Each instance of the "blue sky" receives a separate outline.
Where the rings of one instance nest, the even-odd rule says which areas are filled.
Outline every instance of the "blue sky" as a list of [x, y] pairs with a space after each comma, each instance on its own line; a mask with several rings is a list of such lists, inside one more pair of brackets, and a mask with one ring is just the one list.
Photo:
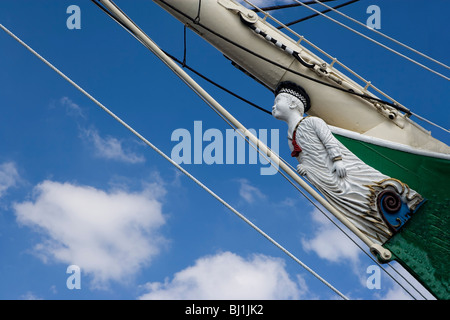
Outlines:
[[[0, 299], [340, 299], [337, 295], [284, 254], [102, 111], [88, 99], [2, 31], [0, 35], [0, 262]], [[201, 121], [203, 130], [216, 129], [224, 134], [229, 127], [153, 55], [89, 1], [43, 0], [5, 0], [0, 2], [0, 22], [41, 54], [168, 155], [177, 143], [170, 139], [176, 129], [185, 129], [194, 134], [194, 121]], [[335, 228], [296, 190], [279, 175], [260, 175], [261, 163], [251, 164], [187, 164], [185, 168], [351, 299], [410, 299], [410, 295], [381, 270], [381, 289], [369, 289], [366, 284], [369, 267], [375, 263]], [[449, 118], [448, 82], [380, 48], [321, 17], [296, 25], [295, 30], [334, 56], [419, 115], [448, 128]], [[363, 23], [370, 16], [365, 12], [368, 6], [376, 3], [381, 9], [381, 31], [447, 64], [449, 48], [447, 12], [450, 8], [448, 1], [369, 1], [363, 0], [341, 10]], [[231, 66], [222, 55], [189, 30], [187, 57], [188, 64], [250, 100], [269, 109], [273, 101], [272, 94]], [[140, 1], [116, 0], [117, 4], [165, 50], [181, 58], [183, 53], [183, 26], [150, 0]], [[202, 86], [248, 128], [280, 131], [280, 155], [295, 165], [284, 142], [285, 130], [284, 124], [224, 93], [194, 76]], [[67, 8], [74, 3], [81, 8], [81, 31], [66, 28]], [[81, 272], [81, 289], [67, 289], [68, 265], [79, 265]], [[286, 22], [311, 14], [304, 7], [277, 12], [277, 18]], [[450, 144], [449, 134], [419, 122], [441, 140]], [[411, 55], [430, 66], [437, 66]]]

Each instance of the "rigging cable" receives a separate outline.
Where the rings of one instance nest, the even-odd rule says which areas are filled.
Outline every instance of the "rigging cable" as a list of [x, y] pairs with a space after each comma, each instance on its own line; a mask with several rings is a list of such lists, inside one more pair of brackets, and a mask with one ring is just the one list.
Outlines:
[[[353, 91], [338, 87], [307, 76], [289, 68], [283, 66], [252, 51], [217, 33], [203, 26], [207, 30], [220, 37], [224, 40], [234, 45], [263, 60], [281, 68], [287, 71], [317, 83], [334, 88], [335, 89], [346, 92], [346, 93], [358, 96], [362, 98], [371, 99], [383, 103], [392, 107], [409, 115], [415, 116], [420, 120], [427, 122], [427, 123], [448, 133], [450, 133], [450, 130], [443, 127], [421, 116], [402, 106], [398, 106], [396, 103], [392, 103], [376, 98], [371, 97], [366, 95], [357, 93]], [[265, 14], [271, 17], [275, 20], [278, 24], [283, 25], [282, 23], [275, 19], [269, 14], [263, 11], [259, 8], [247, 0], [242, 0], [253, 6], [256, 10]], [[193, 19], [186, 15], [185, 15], [186, 18]], [[170, 7], [174, 10], [178, 10], [176, 8]], [[165, 3], [163, 0], [160, 1]], [[325, 14], [324, 16], [328, 18]], [[290, 28], [289, 30], [293, 32]]]
[[[391, 278], [395, 282], [406, 291], [409, 295], [415, 299], [415, 297], [405, 288], [384, 268], [370, 255], [366, 251], [362, 249], [360, 245], [356, 243], [354, 239], [353, 239], [339, 226], [314, 202], [276, 166], [277, 171], [290, 183], [312, 204], [329, 220], [339, 229], [357, 246], [371, 259], [383, 269]], [[120, 25], [124, 28], [134, 37], [145, 46], [146, 46], [129, 28], [114, 17], [108, 11], [104, 10], [108, 15]], [[239, 130], [237, 131], [242, 137], [245, 140], [272, 165], [273, 165], [271, 161], [256, 147], [252, 144], [246, 136]], [[211, 83], [217, 86], [221, 89], [238, 97], [238, 96], [218, 85], [197, 72], [191, 68], [188, 68], [192, 71]], [[236, 129], [229, 121], [214, 109], [213, 109], [218, 115], [234, 129]], [[282, 158], [280, 158], [283, 162], [289, 166], [295, 171], [290, 164], [289, 164]], [[399, 274], [403, 279], [415, 289], [414, 286], [409, 283], [403, 276]], [[269, 113], [271, 113], [266, 110], [262, 110]], [[176, 61], [179, 63], [181, 61]], [[389, 265], [391, 268], [393, 267]], [[420, 292], [416, 289], [420, 293]]]
[[[386, 272], [386, 274], [414, 299], [416, 299], [410, 292], [371, 255], [364, 250], [357, 242], [332, 219], [310, 198], [293, 182], [276, 166], [274, 166], [264, 153], [263, 153], [246, 137], [244, 133], [239, 130], [224, 117], [220, 113], [216, 112], [229, 126], [239, 133], [240, 136], [267, 161], [295, 188], [314, 206], [351, 241], [374, 262]], [[186, 33], [184, 33], [184, 58], [182, 62], [173, 56], [164, 51], [169, 57], [181, 65], [215, 86], [224, 91], [249, 104], [266, 113], [271, 114], [271, 112], [256, 105], [241, 97], [208, 78], [194, 69], [186, 65], [185, 55], [186, 57]], [[389, 263], [388, 266], [394, 270], [400, 277], [414, 289], [425, 299], [426, 299], [420, 291], [416, 288], [402, 275], [392, 266]], [[286, 160], [277, 155], [279, 159], [287, 165], [294, 171], [296, 171]], [[131, 33], [139, 41], [145, 46], [145, 44], [141, 41], [124, 25], [120, 21], [116, 21]], [[184, 26], [184, 31], [186, 30], [186, 26]]]
[[[278, 5], [271, 6], [267, 7], [261, 8], [261, 10], [266, 11], [270, 11], [284, 9], [288, 8], [297, 7], [301, 6], [301, 4], [293, 3], [292, 4]], [[303, 3], [310, 4], [315, 4], [315, 2], [313, 1], [308, 1]], [[322, 2], [327, 2], [334, 1], [336, 0], [322, 0]], [[253, 9], [254, 12], [258, 11], [258, 9]]]
[[0, 28], [13, 38], [58, 74], [72, 85], [114, 119], [127, 129], [133, 134], [179, 170], [226, 207], [250, 226], [300, 265], [328, 287], [342, 298], [345, 300], [349, 300], [347, 297], [335, 288], [319, 275], [286, 249], [234, 208], [216, 194], [210, 189], [183, 168], [134, 129], [91, 95], [72, 80], [34, 50], [14, 34], [1, 24], [0, 23]]
[[[246, 103], [268, 114], [271, 114], [271, 112], [262, 107], [261, 107], [254, 103], [240, 96], [228, 89], [224, 87], [187, 65], [186, 60], [187, 51], [186, 50], [186, 26], [184, 26], [184, 44], [183, 57], [183, 61], [181, 61], [172, 55], [164, 51], [165, 54], [178, 63], [183, 67], [191, 71], [205, 80], [222, 90], [237, 98]], [[99, 3], [95, 0], [90, 0], [95, 4], [111, 18], [128, 32], [137, 40], [143, 45], [147, 48], [146, 44], [141, 41], [127, 26], [122, 23], [115, 17], [105, 8]]]
[[264, 112], [268, 114], [272, 113], [268, 110], [248, 100], [237, 94], [226, 88], [197, 71], [193, 68], [186, 64], [186, 62], [181, 61], [172, 55], [165, 51], [163, 52], [173, 60], [178, 63], [183, 67], [189, 70], [203, 79], [220, 89], [227, 93], [252, 106], [259, 110]]
[[[183, 60], [181, 61], [174, 56], [163, 50], [163, 52], [173, 60], [180, 64], [184, 68], [189, 70], [200, 77], [218, 88], [231, 95], [246, 103], [255, 108], [266, 113], [271, 114], [271, 112], [260, 106], [248, 100], [226, 88], [214, 81], [204, 75], [188, 65], [187, 64], [187, 35], [186, 31], [187, 27], [184, 24], [183, 43], [184, 47], [183, 48]], [[132, 31], [130, 30], [124, 25], [119, 21], [115, 21], [120, 25], [132, 34]], [[134, 34], [133, 36], [139, 41], [139, 40]], [[140, 41], [143, 45], [145, 44]]]
[[[280, 170], [278, 170], [281, 175], [289, 182], [314, 206], [337, 228], [367, 256], [381, 268], [385, 271], [388, 276], [395, 282], [414, 299], [416, 299], [397, 279], [384, 268], [374, 257], [361, 247], [361, 245], [356, 242], [354, 238], [353, 238], [340, 226], [319, 206], [306, 194]], [[389, 263], [387, 265], [391, 268], [407, 283], [418, 293], [426, 300], [425, 296], [416, 288], [410, 283], [408, 279], [401, 274]], [[281, 160], [285, 163], [293, 170], [295, 170], [290, 163], [286, 162], [286, 160], [280, 157]]]
[[[417, 299], [401, 284], [383, 267], [380, 264], [374, 257], [370, 255], [352, 238], [333, 220], [310, 198], [292, 181], [277, 167], [274, 166], [277, 171], [292, 185], [314, 206], [332, 223], [339, 229], [362, 251], [382, 269], [388, 274], [391, 279], [395, 282], [414, 299]], [[211, 107], [216, 113], [220, 117], [232, 128], [253, 148], [269, 162], [273, 166], [272, 161], [268, 159], [266, 155], [259, 150], [248, 138], [242, 131], [237, 129], [233, 124], [214, 108]], [[143, 45], [149, 49], [147, 45], [130, 29], [124, 24], [120, 21], [112, 14], [104, 8], [104, 10], [110, 17], [127, 31], [137, 40]], [[198, 73], [201, 77], [225, 91], [232, 94], [236, 97], [240, 98], [239, 97], [216, 83], [208, 79], [202, 75]], [[423, 296], [407, 279], [400, 274], [394, 269], [406, 282], [420, 294]], [[287, 165], [293, 170], [295, 171], [290, 164], [285, 161], [284, 159], [276, 155], [281, 161]], [[126, 16], [117, 6], [115, 7], [118, 9]], [[262, 110], [269, 113], [271, 113], [266, 110]], [[196, 70], [192, 71], [197, 74]], [[275, 154], [272, 150], [268, 149], [273, 153]], [[247, 100], [243, 99], [244, 103]], [[210, 104], [206, 101], [205, 101], [208, 105]], [[388, 265], [393, 268], [390, 264]], [[176, 62], [180, 63], [179, 61]]]
[[[367, 99], [379, 102], [390, 106], [397, 110], [401, 111], [409, 115], [414, 115], [420, 119], [424, 119], [416, 115], [418, 114], [413, 113], [408, 109], [404, 107], [391, 102], [380, 99], [374, 96], [369, 96], [365, 94], [361, 94], [344, 88], [338, 87], [329, 83], [319, 80], [301, 73], [297, 71], [284, 66], [261, 55], [243, 46], [213, 30], [200, 23], [197, 24], [206, 30], [211, 33], [236, 47], [241, 49], [254, 56], [284, 70], [309, 80], [335, 89], [341, 91], [348, 93], [348, 94], [358, 96], [364, 99]], [[167, 6], [194, 23], [194, 19], [189, 16], [183, 12], [163, 0], [160, 0], [160, 2]], [[428, 123], [434, 126], [450, 133], [450, 131], [428, 120], [427, 121]], [[242, 0], [247, 3], [252, 5], [256, 8], [260, 9], [251, 3], [246, 0]]]
[[[288, 177], [285, 173], [276, 166], [273, 163], [263, 152], [248, 139], [242, 131], [238, 129], [229, 121], [219, 113], [216, 113], [233, 129], [254, 149], [268, 162], [276, 169], [279, 174], [285, 179], [302, 195], [320, 212], [353, 243], [367, 256], [381, 268], [386, 272], [386, 274], [414, 299], [416, 299], [412, 294], [369, 253], [365, 250], [340, 226], [315, 202], [292, 181]], [[252, 105], [253, 103], [246, 100], [247, 99], [242, 98], [231, 91], [211, 80], [191, 67], [185, 65], [186, 68], [217, 87], [243, 101]], [[398, 275], [425, 299], [425, 296], [416, 288], [401, 274], [390, 264], [387, 265], [394, 270]], [[285, 159], [277, 155], [279, 159], [289, 166], [292, 170], [297, 171]], [[181, 65], [181, 61], [166, 52], [166, 54]], [[255, 105], [255, 107], [269, 114], [271, 113], [267, 110]], [[271, 149], [270, 151], [275, 154]], [[391, 161], [393, 160], [387, 159]]]
[[[274, 166], [277, 171], [292, 185], [314, 206], [332, 223], [342, 232], [362, 251], [372, 260], [382, 268], [389, 276], [396, 283], [413, 298], [416, 299], [403, 285], [399, 283], [397, 279], [391, 274], [376, 260], [370, 255], [352, 238], [313, 201], [292, 181], [277, 167]], [[272, 165], [272, 161], [269, 160], [264, 153], [261, 152], [244, 134], [241, 130], [239, 130], [227, 119], [214, 108], [212, 108], [223, 120], [229, 124], [229, 126], [238, 132], [244, 140], [246, 140], [249, 144], [251, 146]], [[137, 40], [146, 47], [148, 46], [142, 41], [125, 25], [108, 12], [105, 11], [108, 15], [120, 25], [127, 31]], [[412, 285], [409, 281], [394, 268], [389, 263], [389, 267], [393, 269], [400, 277], [414, 289], [425, 299], [426, 299], [419, 290]], [[201, 77], [215, 85], [224, 91], [224, 88], [200, 74]], [[282, 158], [277, 155], [277, 157], [294, 171], [296, 171], [293, 167]], [[225, 88], [225, 91], [234, 95], [234, 96], [238, 96], [227, 90]], [[268, 113], [271, 113], [266, 110], [262, 110]], [[199, 74], [195, 71], [194, 69], [194, 73]], [[270, 152], [274, 152], [270, 150]], [[176, 62], [180, 63], [179, 61]]]
[[[448, 69], [450, 69], [450, 67], [447, 65], [437, 60], [432, 58], [425, 54], [389, 36], [379, 31], [374, 28], [368, 28], [370, 30], [387, 39], [392, 41], [401, 46], [423, 57], [444, 67]], [[367, 29], [367, 25], [343, 13], [338, 10], [335, 10], [339, 7], [331, 7], [321, 2], [322, 1], [312, 0], [316, 3], [320, 4], [325, 7], [328, 8], [329, 11], [333, 11], [346, 18], [366, 28]]]
[[[277, 29], [281, 30], [282, 29], [289, 26], [308, 20], [317, 16], [320, 14], [316, 13], [306, 17], [293, 21], [277, 27]], [[337, 9], [351, 4], [360, 0], [352, 0], [345, 3], [333, 7], [333, 9]], [[326, 13], [332, 10], [328, 9], [326, 10], [321, 11], [321, 13]], [[303, 2], [303, 4], [311, 4], [309, 3]], [[316, 3], [315, 1], [311, 1], [311, 2]], [[296, 5], [300, 6], [302, 5], [298, 4]], [[264, 12], [264, 9], [260, 9], [263, 10]]]
[[[297, 0], [292, 0], [306, 7], [324, 17], [345, 28], [368, 40], [397, 55], [435, 74], [447, 80], [450, 80], [450, 78], [428, 67], [409, 57], [395, 50], [364, 34], [350, 27], [339, 21], [324, 14], [308, 5], [305, 4]], [[246, 1], [248, 0], [243, 0]]]
[[[365, 94], [361, 94], [344, 88], [338, 87], [334, 85], [317, 79], [301, 73], [288, 67], [286, 67], [279, 63], [271, 60], [265, 57], [260, 54], [249, 49], [244, 46], [239, 44], [204, 25], [198, 22], [198, 25], [216, 36], [238, 48], [258, 58], [267, 62], [284, 70], [309, 80], [347, 93], [353, 95], [358, 96], [365, 99], [369, 99], [375, 101], [388, 105], [394, 108], [407, 114], [411, 114], [407, 108], [403, 107], [391, 102], [380, 99], [374, 96], [370, 96]], [[166, 0], [158, 0], [162, 3], [192, 22], [194, 22], [194, 19], [186, 14], [165, 1]], [[247, 0], [242, 1], [248, 2]]]
[[[271, 160], [256, 146], [254, 145], [242, 131], [238, 129], [227, 119], [213, 108], [212, 108], [230, 127], [237, 131], [240, 136], [268, 162], [298, 191], [315, 207], [351, 241], [363, 252], [382, 269], [386, 272], [386, 274], [414, 299], [416, 299], [399, 281], [382, 266], [380, 264], [374, 257], [367, 252], [344, 230], [332, 219], [307, 195], [291, 180], [280, 170], [278, 166], [275, 166]], [[129, 28], [107, 11], [108, 15], [128, 32], [143, 45], [146, 47], [148, 46], [136, 36]], [[214, 82], [189, 67], [188, 69], [199, 75], [206, 80], [231, 94], [236, 95]], [[423, 297], [423, 296], [404, 276], [400, 274], [394, 269], [399, 275], [402, 278]], [[296, 171], [286, 160], [276, 155], [276, 156], [293, 170]], [[182, 62], [170, 55], [167, 55], [181, 65]], [[270, 152], [275, 154], [271, 149]], [[262, 110], [269, 113], [267, 110]], [[389, 267], [393, 268], [390, 264]]]

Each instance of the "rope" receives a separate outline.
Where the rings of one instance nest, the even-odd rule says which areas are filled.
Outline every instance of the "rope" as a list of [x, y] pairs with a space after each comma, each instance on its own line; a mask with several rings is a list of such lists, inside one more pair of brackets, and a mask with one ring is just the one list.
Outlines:
[[437, 75], [447, 80], [450, 80], [450, 78], [426, 66], [407, 56], [385, 45], [354, 29], [324, 14], [308, 5], [305, 4], [297, 0], [292, 0], [306, 7], [324, 17], [345, 28], [360, 36], [361, 36], [368, 40], [401, 57]]
[[178, 63], [183, 67], [189, 70], [200, 77], [218, 88], [231, 95], [248, 104], [253, 107], [270, 115], [272, 115], [270, 111], [248, 100], [237, 94], [226, 88], [197, 71], [185, 63], [168, 53], [164, 51], [164, 53], [168, 56], [173, 60]]
[[197, 24], [200, 22], [200, 18], [201, 10], [202, 0], [199, 0], [199, 2], [197, 16], [194, 20], [194, 23]]
[[[183, 35], [184, 39], [183, 44], [184, 44], [183, 53], [183, 59], [182, 61], [178, 59], [174, 56], [165, 51], [164, 53], [183, 67], [189, 70], [208, 82], [227, 93], [235, 97], [259, 110], [271, 115], [271, 112], [260, 106], [248, 100], [217, 83], [191, 67], [187, 63], [187, 27], [188, 26], [184, 25], [184, 31]], [[120, 25], [127, 31], [134, 36], [132, 32], [118, 21], [115, 21]], [[136, 37], [135, 37], [139, 42], [145, 46], [145, 44]]]
[[319, 275], [286, 249], [239, 212], [192, 175], [155, 146], [143, 136], [110, 110], [77, 84], [53, 65], [40, 55], [34, 50], [14, 34], [1, 24], [0, 23], [0, 28], [22, 45], [34, 55], [38, 58], [93, 102], [114, 119], [127, 129], [133, 134], [179, 170], [208, 193], [221, 203], [250, 226], [282, 251], [309, 272], [333, 291], [345, 300], [349, 300], [348, 298], [335, 288]]

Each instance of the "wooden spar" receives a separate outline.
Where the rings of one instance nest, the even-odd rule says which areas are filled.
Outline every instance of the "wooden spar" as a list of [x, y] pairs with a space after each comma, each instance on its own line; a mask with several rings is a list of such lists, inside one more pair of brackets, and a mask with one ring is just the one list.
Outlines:
[[[310, 97], [312, 106], [307, 114], [321, 118], [329, 125], [352, 131], [363, 135], [409, 146], [414, 149], [446, 154], [450, 154], [450, 147], [434, 137], [426, 130], [410, 118], [409, 110], [377, 88], [371, 83], [309, 41], [286, 27], [286, 35], [274, 26], [283, 24], [265, 12], [257, 14], [234, 0], [153, 0], [158, 5], [213, 46], [236, 65], [268, 88], [274, 90], [282, 81], [292, 81], [304, 88]], [[298, 52], [304, 62], [315, 65], [314, 69], [306, 67], [291, 54], [274, 44], [269, 38], [277, 41], [292, 50]], [[265, 33], [268, 38], [257, 34], [249, 25]], [[375, 93], [383, 97], [380, 101], [374, 101]], [[394, 109], [393, 105], [399, 107], [401, 111]], [[357, 96], [349, 93], [350, 92], [364, 96]]]
[[391, 253], [380, 245], [375, 243], [353, 225], [348, 219], [302, 179], [286, 164], [261, 141], [248, 130], [233, 116], [211, 96], [193, 79], [180, 67], [158, 47], [154, 41], [147, 35], [129, 18], [114, 4], [109, 0], [100, 0], [101, 3], [122, 23], [153, 53], [165, 64], [203, 100], [212, 108], [230, 122], [234, 127], [242, 132], [254, 145], [258, 146], [259, 150], [269, 157], [272, 163], [274, 163], [297, 183], [342, 223], [348, 228], [362, 241], [370, 248], [371, 252], [379, 257], [382, 261], [388, 261], [391, 257]]

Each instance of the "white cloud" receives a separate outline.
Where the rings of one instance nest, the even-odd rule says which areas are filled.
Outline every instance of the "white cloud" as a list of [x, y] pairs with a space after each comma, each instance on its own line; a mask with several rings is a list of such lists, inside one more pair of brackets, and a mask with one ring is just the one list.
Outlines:
[[255, 200], [261, 200], [265, 198], [264, 194], [257, 188], [251, 185], [247, 179], [239, 179], [238, 181], [240, 184], [239, 194], [246, 202], [250, 203], [254, 203]]
[[24, 294], [21, 297], [22, 300], [43, 300], [43, 299], [37, 296], [32, 292], [28, 292]]
[[345, 235], [325, 217], [317, 210], [312, 211], [312, 217], [314, 221], [318, 226], [312, 239], [303, 239], [302, 244], [305, 251], [313, 251], [322, 258], [334, 262], [339, 262], [347, 260], [354, 262], [358, 261], [358, 256], [360, 249]]
[[[95, 128], [85, 129], [83, 125], [79, 125], [80, 134], [81, 138], [91, 144], [94, 148], [95, 155], [100, 158], [118, 161], [133, 164], [146, 162], [144, 157], [124, 148], [123, 141], [113, 137], [102, 138]], [[63, 97], [59, 100], [59, 104], [65, 108], [67, 114], [76, 118], [87, 118], [79, 105], [67, 97]]]
[[144, 285], [148, 292], [142, 295], [139, 299], [166, 300], [172, 299], [185, 300], [189, 299], [208, 300], [213, 299], [224, 300], [229, 299], [238, 300], [255, 299], [259, 300], [290, 299], [299, 299], [308, 291], [304, 282], [299, 276], [297, 283], [291, 280], [285, 269], [284, 260], [263, 255], [254, 255], [249, 260], [230, 252], [225, 252], [212, 256], [208, 256], [197, 260], [194, 265], [176, 273], [171, 281], [167, 280], [163, 283], [155, 282]]
[[14, 187], [17, 183], [19, 179], [19, 175], [16, 166], [13, 162], [6, 162], [2, 164], [0, 164], [0, 198], [6, 193], [9, 188]]
[[126, 281], [144, 266], [149, 264], [154, 256], [158, 254], [164, 241], [158, 230], [165, 222], [160, 201], [154, 195], [161, 195], [162, 191], [153, 186], [139, 193], [129, 193], [117, 190], [110, 193], [90, 187], [49, 181], [45, 181], [34, 188], [33, 201], [13, 204], [18, 223], [35, 229], [43, 235], [42, 241], [34, 246], [34, 253], [44, 261], [64, 263], [68, 265], [74, 264], [80, 266], [82, 274], [90, 274], [93, 280], [92, 285], [99, 287], [107, 286], [109, 280], [120, 281]]
[[390, 289], [388, 291], [382, 299], [383, 300], [412, 300], [413, 298], [399, 286], [397, 286]]
[[67, 114], [72, 116], [85, 118], [85, 116], [83, 112], [81, 107], [70, 99], [71, 98], [66, 97], [62, 97], [59, 101], [61, 105], [65, 107], [66, 109]]
[[145, 157], [136, 154], [130, 151], [126, 150], [122, 147], [122, 141], [118, 140], [117, 138], [111, 137], [102, 138], [96, 130], [92, 129], [88, 130], [82, 130], [82, 136], [94, 145], [96, 155], [101, 158], [119, 161], [132, 164], [145, 162]]

